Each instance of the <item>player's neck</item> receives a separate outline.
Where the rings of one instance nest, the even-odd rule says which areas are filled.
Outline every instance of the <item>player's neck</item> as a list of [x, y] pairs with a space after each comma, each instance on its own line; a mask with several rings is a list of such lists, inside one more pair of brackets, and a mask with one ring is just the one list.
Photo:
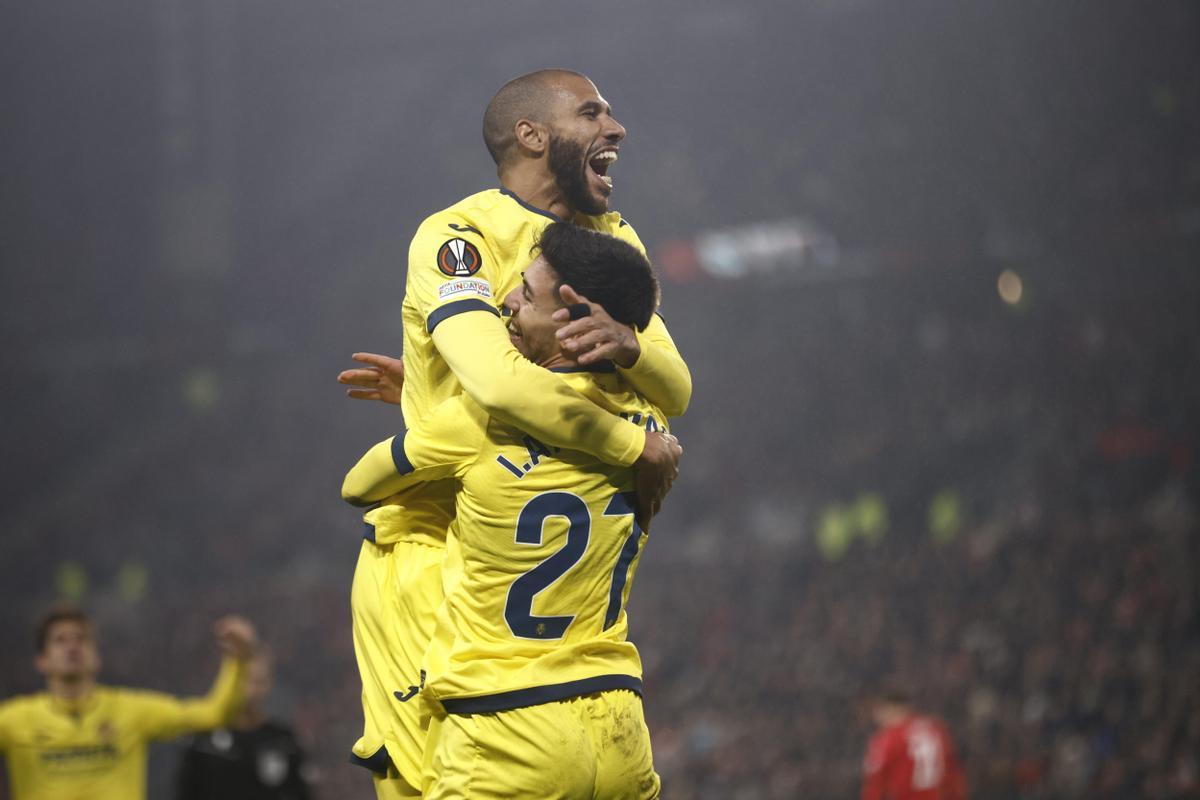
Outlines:
[[573, 368], [579, 366], [577, 361], [569, 358], [560, 351], [559, 352], [547, 358], [539, 360], [537, 365], [546, 369], [563, 368]]
[[539, 169], [525, 168], [523, 164], [500, 174], [501, 185], [526, 204], [547, 212], [563, 220], [571, 220], [574, 216], [574, 210], [570, 207], [556, 181], [552, 175], [545, 174]]
[[908, 719], [913, 713], [911, 709], [905, 708], [890, 708], [880, 712], [878, 720], [879, 724], [884, 727], [890, 727], [901, 723]]
[[77, 679], [49, 678], [47, 682], [47, 692], [56, 699], [66, 703], [77, 704], [87, 699], [95, 689], [96, 682], [93, 676]]

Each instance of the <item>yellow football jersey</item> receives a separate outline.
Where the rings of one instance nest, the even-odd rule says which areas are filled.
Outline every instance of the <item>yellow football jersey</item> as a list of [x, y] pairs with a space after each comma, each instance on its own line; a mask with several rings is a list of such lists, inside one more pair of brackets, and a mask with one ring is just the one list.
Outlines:
[[[409, 428], [424, 419], [439, 403], [462, 392], [462, 386], [434, 345], [432, 332], [440, 322], [462, 312], [484, 310], [499, 315], [506, 294], [521, 283], [521, 273], [533, 258], [532, 247], [544, 228], [558, 219], [553, 215], [529, 205], [507, 190], [492, 189], [478, 193], [424, 220], [410, 246], [406, 291], [402, 307], [405, 374], [401, 406]], [[453, 515], [453, 481], [414, 484], [364, 514], [369, 537], [381, 544], [407, 540], [430, 544], [442, 544]], [[643, 393], [669, 408], [666, 394], [685, 405], [690, 392], [690, 378], [661, 319], [656, 316], [645, 331], [639, 332], [644, 354], [657, 348], [682, 374], [687, 384], [674, 374], [664, 378], [654, 374], [653, 358], [645, 356], [629, 371], [621, 372], [636, 383], [640, 369], [645, 380], [665, 387], [662, 400], [649, 390]], [[572, 221], [584, 227], [613, 235], [646, 252], [633, 229], [617, 212], [594, 216], [579, 215]], [[544, 397], [545, 411], [535, 418], [557, 420], [560, 398]], [[628, 464], [640, 451], [640, 440], [630, 458], [628, 446], [619, 451]]]
[[[428, 481], [458, 485], [450, 575], [433, 640], [425, 658], [426, 699], [442, 705], [448, 713], [471, 713], [521, 707], [609, 689], [641, 690], [641, 664], [636, 648], [627, 639], [626, 601], [646, 536], [636, 524], [632, 468], [608, 465], [581, 452], [547, 446], [523, 432], [490, 417], [466, 395], [449, 399], [407, 432], [374, 446], [347, 475], [342, 496], [362, 502]], [[650, 431], [665, 430], [662, 412], [623, 386], [611, 364], [564, 372], [563, 379], [602, 408]]]
[[5, 754], [13, 800], [139, 800], [146, 796], [147, 742], [214, 728], [229, 722], [241, 701], [245, 670], [241, 662], [226, 658], [211, 692], [203, 698], [181, 699], [164, 693], [99, 686], [82, 703], [72, 704], [43, 693], [12, 698], [0, 704], [0, 750]]

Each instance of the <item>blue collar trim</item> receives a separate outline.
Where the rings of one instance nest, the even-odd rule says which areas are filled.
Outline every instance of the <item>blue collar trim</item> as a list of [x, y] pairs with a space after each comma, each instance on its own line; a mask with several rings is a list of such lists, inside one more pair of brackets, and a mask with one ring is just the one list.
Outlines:
[[505, 188], [500, 188], [500, 193], [511, 198], [524, 208], [532, 212], [546, 217], [556, 222], [566, 221], [550, 212], [527, 203], [511, 191]]

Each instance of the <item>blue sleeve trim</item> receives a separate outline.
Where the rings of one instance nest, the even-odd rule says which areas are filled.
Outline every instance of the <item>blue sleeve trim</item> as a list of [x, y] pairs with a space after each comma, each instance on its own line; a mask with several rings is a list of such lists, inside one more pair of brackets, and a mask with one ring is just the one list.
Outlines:
[[615, 674], [599, 676], [557, 684], [535, 687], [472, 698], [443, 698], [442, 703], [447, 713], [457, 714], [488, 713], [538, 705], [602, 691], [626, 689], [642, 696], [642, 681], [635, 676]]
[[381, 747], [372, 755], [365, 759], [351, 752], [349, 763], [366, 768], [377, 774], [386, 776], [392, 763], [384, 745]]
[[427, 318], [427, 332], [432, 333], [436, 326], [449, 317], [462, 313], [479, 310], [487, 311], [499, 317], [500, 314], [496, 307], [480, 299], [470, 298], [449, 303], [434, 310]]
[[398, 474], [405, 475], [412, 473], [415, 468], [407, 456], [404, 448], [404, 444], [407, 434], [405, 433], [397, 434], [393, 439], [391, 447], [392, 460]]

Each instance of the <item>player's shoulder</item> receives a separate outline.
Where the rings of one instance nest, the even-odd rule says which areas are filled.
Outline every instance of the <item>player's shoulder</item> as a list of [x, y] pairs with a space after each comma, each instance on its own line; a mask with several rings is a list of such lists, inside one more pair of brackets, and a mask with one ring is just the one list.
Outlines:
[[418, 229], [418, 233], [435, 234], [444, 233], [450, 235], [467, 233], [486, 238], [489, 232], [498, 228], [502, 229], [511, 224], [517, 224], [519, 220], [509, 207], [509, 202], [501, 190], [492, 188], [470, 195], [452, 205], [431, 214], [424, 219]]
[[593, 369], [567, 372], [559, 371], [560, 376], [573, 388], [585, 397], [608, 412], [622, 417], [647, 430], [668, 432], [666, 417], [659, 408], [631, 388], [617, 373], [615, 367], [610, 370], [606, 364]]
[[626, 234], [636, 235], [630, 222], [618, 211], [613, 210], [597, 215], [578, 215], [575, 219], [576, 223], [593, 230], [613, 235]]
[[173, 699], [173, 696], [161, 691], [137, 687], [117, 686], [97, 686], [95, 691], [96, 705], [109, 704], [116, 710], [136, 710], [138, 706], [148, 702], [158, 702], [164, 699]]
[[635, 247], [645, 255], [646, 248], [634, 228], [619, 211], [610, 211], [603, 214], [590, 216], [580, 215], [575, 218], [576, 223], [584, 227], [613, 236]]
[[16, 717], [35, 712], [46, 706], [49, 700], [49, 696], [45, 691], [32, 693], [20, 694], [0, 700], [0, 715]]

